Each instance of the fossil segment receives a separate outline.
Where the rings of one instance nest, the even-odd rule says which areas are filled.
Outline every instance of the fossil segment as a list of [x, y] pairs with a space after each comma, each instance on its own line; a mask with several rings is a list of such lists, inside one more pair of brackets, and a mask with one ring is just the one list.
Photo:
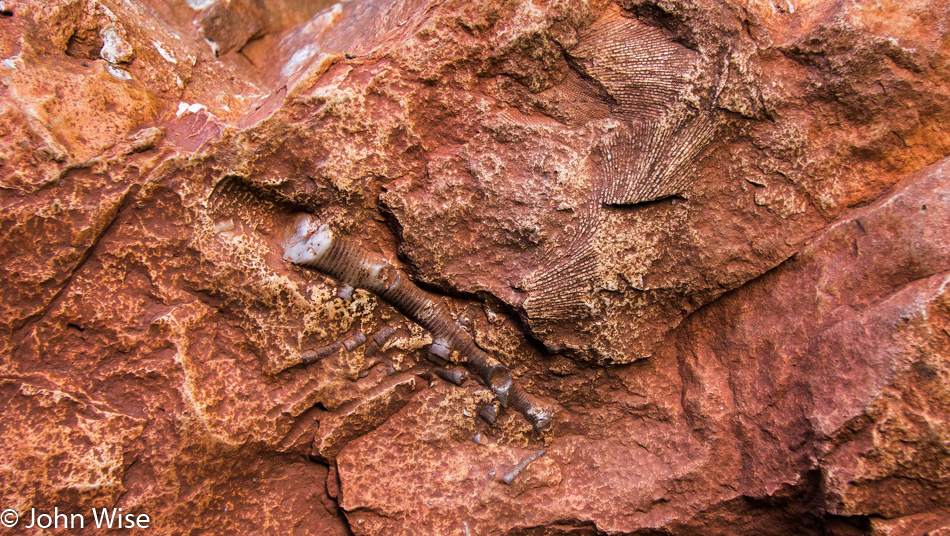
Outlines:
[[687, 187], [695, 168], [696, 161], [712, 139], [715, 130], [711, 121], [703, 115], [696, 115], [679, 124], [670, 117], [660, 121], [634, 123], [633, 128], [620, 130], [602, 139], [597, 148], [600, 159], [601, 182], [600, 201], [605, 204], [618, 205], [628, 205], [656, 200], [682, 193]]

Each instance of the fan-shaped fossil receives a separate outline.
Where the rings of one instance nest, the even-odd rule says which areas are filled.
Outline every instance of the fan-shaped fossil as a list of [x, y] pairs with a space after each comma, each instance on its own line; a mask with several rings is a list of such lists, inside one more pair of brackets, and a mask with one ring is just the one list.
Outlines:
[[624, 15], [620, 8], [612, 7], [582, 34], [578, 44], [569, 54], [574, 67], [606, 95], [612, 110], [608, 122], [594, 128], [605, 128], [606, 132], [594, 144], [585, 169], [593, 175], [589, 202], [579, 215], [578, 229], [563, 241], [566, 247], [556, 248], [557, 253], [543, 257], [537, 270], [525, 279], [521, 286], [527, 295], [521, 305], [530, 328], [589, 316], [599, 266], [597, 245], [605, 205], [635, 205], [686, 193], [695, 177], [697, 163], [715, 136], [717, 122], [712, 111], [715, 95], [705, 98], [710, 102], [700, 108], [704, 88], [697, 86], [707, 65], [699, 54], [667, 38], [663, 32]]
[[626, 120], [656, 119], [668, 112], [670, 105], [679, 99], [683, 90], [690, 82], [690, 78], [701, 59], [697, 53], [671, 41], [661, 30], [644, 24], [615, 8], [611, 8], [582, 34], [578, 44], [570, 53], [575, 63], [589, 78], [602, 86], [614, 101], [614, 116]]
[[680, 123], [669, 117], [650, 123], [645, 122], [635, 123], [631, 129], [620, 129], [602, 139], [597, 148], [600, 159], [600, 201], [605, 204], [616, 205], [628, 205], [652, 201], [683, 193], [694, 173], [696, 160], [712, 140], [714, 129], [712, 122], [703, 115], [696, 115]]
[[584, 304], [590, 293], [589, 286], [594, 277], [597, 266], [597, 258], [593, 246], [594, 234], [599, 226], [599, 207], [587, 207], [584, 211], [580, 225], [566, 250], [559, 253], [550, 252], [539, 261], [540, 268], [530, 275], [522, 284], [522, 289], [529, 294], [521, 305], [530, 320], [542, 323], [581, 318], [587, 315], [588, 310]]

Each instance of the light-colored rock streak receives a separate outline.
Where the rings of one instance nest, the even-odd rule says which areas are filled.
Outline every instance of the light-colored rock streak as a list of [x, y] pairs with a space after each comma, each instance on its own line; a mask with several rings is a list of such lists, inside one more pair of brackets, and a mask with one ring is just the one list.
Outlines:
[[515, 384], [506, 366], [489, 356], [475, 345], [473, 338], [454, 321], [449, 311], [438, 297], [424, 291], [412, 283], [405, 273], [381, 259], [376, 258], [355, 244], [334, 235], [327, 225], [315, 221], [309, 214], [299, 215], [288, 230], [282, 244], [286, 261], [317, 270], [355, 288], [361, 288], [376, 294], [429, 332], [434, 340], [458, 352], [465, 364], [474, 369], [503, 405], [510, 404], [518, 411], [539, 431], [547, 429], [551, 424], [553, 409], [542, 404]]

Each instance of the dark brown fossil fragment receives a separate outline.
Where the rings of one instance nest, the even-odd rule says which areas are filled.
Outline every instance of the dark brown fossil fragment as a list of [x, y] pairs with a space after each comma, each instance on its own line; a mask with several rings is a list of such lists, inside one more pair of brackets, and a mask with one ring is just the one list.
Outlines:
[[301, 364], [306, 365], [312, 364], [325, 358], [333, 354], [342, 347], [342, 343], [336, 342], [329, 345], [324, 346], [315, 350], [308, 351], [301, 353]]
[[501, 481], [509, 486], [519, 474], [530, 464], [546, 453], [546, 450], [541, 450], [533, 453], [523, 460], [513, 469], [502, 477]]
[[455, 385], [461, 385], [465, 379], [465, 375], [459, 371], [454, 371], [439, 367], [432, 370], [435, 375], [444, 380]]
[[487, 404], [479, 411], [479, 416], [489, 424], [494, 424], [497, 418], [497, 408], [495, 404]]
[[377, 354], [391, 337], [396, 334], [397, 329], [390, 325], [388, 325], [381, 329], [370, 339], [366, 353], [370, 356]]
[[328, 226], [315, 221], [310, 215], [300, 214], [288, 230], [283, 241], [284, 259], [295, 264], [315, 269], [347, 285], [374, 293], [428, 331], [439, 347], [457, 352], [465, 364], [474, 370], [495, 395], [502, 405], [510, 405], [520, 412], [539, 432], [547, 429], [551, 424], [553, 408], [545, 406], [515, 384], [507, 367], [477, 347], [471, 335], [455, 322], [447, 308], [438, 297], [424, 291], [411, 282], [404, 272], [382, 260], [371, 255], [356, 244], [334, 235]]

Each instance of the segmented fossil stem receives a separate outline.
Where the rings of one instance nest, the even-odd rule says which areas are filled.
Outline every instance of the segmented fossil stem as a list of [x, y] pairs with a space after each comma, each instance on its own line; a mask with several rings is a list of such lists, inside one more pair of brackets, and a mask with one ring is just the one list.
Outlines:
[[540, 432], [551, 424], [552, 410], [543, 406], [533, 397], [516, 386], [507, 367], [488, 355], [476, 346], [472, 337], [456, 323], [441, 300], [414, 285], [402, 271], [373, 256], [349, 240], [335, 236], [325, 224], [320, 224], [307, 214], [299, 215], [288, 230], [283, 242], [284, 260], [319, 271], [336, 279], [344, 284], [370, 291], [379, 296], [430, 333], [434, 341], [457, 352], [467, 366], [473, 369], [494, 393], [502, 405], [510, 403]]
[[537, 429], [541, 430], [545, 429], [551, 424], [553, 416], [551, 410], [538, 404], [532, 396], [524, 391], [516, 384], [512, 384], [509, 394], [510, 403], [513, 408], [524, 415], [529, 422], [532, 422]]
[[378, 353], [392, 336], [396, 334], [396, 330], [394, 327], [387, 325], [372, 336], [369, 342], [366, 352], [366, 356], [372, 356]]
[[361, 346], [368, 340], [365, 335], [362, 331], [358, 331], [356, 334], [348, 338], [342, 342], [347, 351], [352, 351]]
[[497, 407], [493, 404], [487, 404], [479, 411], [479, 416], [483, 418], [488, 424], [493, 424], [497, 418]]
[[304, 365], [309, 365], [325, 358], [337, 351], [340, 347], [344, 346], [339, 342], [338, 342], [322, 347], [316, 350], [308, 351], [301, 354], [301, 363]]
[[396, 333], [396, 329], [391, 326], [386, 326], [377, 332], [372, 338], [372, 342], [376, 344], [380, 348]]
[[442, 368], [435, 368], [433, 371], [434, 374], [440, 378], [457, 386], [462, 384], [465, 378], [463, 373], [456, 371], [452, 371]]
[[541, 450], [530, 455], [517, 465], [513, 470], [508, 473], [500, 480], [509, 486], [517, 476], [531, 463], [546, 453], [546, 450]]
[[344, 339], [319, 348], [315, 350], [306, 351], [301, 354], [301, 364], [305, 366], [309, 365], [328, 357], [343, 348], [350, 353], [364, 344], [369, 343], [365, 355], [370, 357], [378, 352], [390, 337], [396, 333], [396, 329], [390, 326], [386, 326], [369, 338], [360, 330], [354, 334]]

